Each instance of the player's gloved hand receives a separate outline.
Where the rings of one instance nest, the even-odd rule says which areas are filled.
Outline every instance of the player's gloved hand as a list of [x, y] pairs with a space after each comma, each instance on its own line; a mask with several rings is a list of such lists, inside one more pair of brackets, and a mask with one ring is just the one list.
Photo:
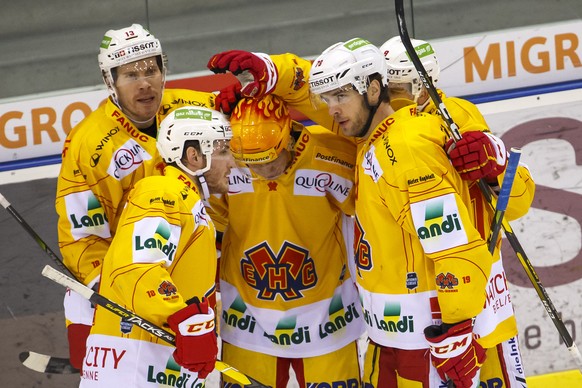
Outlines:
[[500, 139], [493, 135], [479, 131], [469, 131], [462, 134], [462, 138], [455, 143], [451, 138], [446, 144], [445, 148], [450, 158], [452, 164], [459, 173], [462, 179], [471, 181], [478, 180], [483, 178], [489, 182], [494, 182], [497, 176], [501, 174], [505, 169], [507, 164], [507, 153], [504, 144]]
[[276, 69], [268, 55], [261, 53], [254, 53], [241, 50], [231, 50], [213, 55], [206, 66], [215, 73], [224, 73], [229, 71], [239, 78], [242, 85], [242, 95], [246, 97], [261, 98], [274, 90], [277, 78]]
[[86, 342], [90, 332], [91, 326], [83, 324], [76, 323], [72, 323], [67, 326], [67, 330], [69, 349], [69, 357], [71, 366], [80, 370], [82, 369], [83, 360], [86, 352]]
[[444, 382], [450, 379], [454, 382], [456, 388], [469, 388], [473, 387], [472, 380], [477, 374], [486, 357], [485, 351], [480, 344], [476, 342], [473, 336], [472, 326], [473, 326], [472, 320], [468, 320], [452, 325], [445, 324], [437, 325], [432, 325], [425, 328], [424, 333], [427, 340], [429, 342], [432, 362]]
[[180, 365], [193, 372], [197, 372], [200, 378], [205, 378], [211, 373], [214, 368], [218, 350], [217, 343], [217, 337], [215, 331], [215, 315], [213, 309], [208, 307], [208, 302], [204, 297], [201, 303], [196, 297], [193, 303], [171, 315], [168, 319], [168, 323], [170, 327], [176, 334], [176, 348], [173, 354], [175, 361]]
[[240, 99], [244, 98], [241, 93], [241, 86], [238, 82], [227, 86], [219, 91], [215, 98], [215, 104], [216, 108], [226, 115], [230, 115]]

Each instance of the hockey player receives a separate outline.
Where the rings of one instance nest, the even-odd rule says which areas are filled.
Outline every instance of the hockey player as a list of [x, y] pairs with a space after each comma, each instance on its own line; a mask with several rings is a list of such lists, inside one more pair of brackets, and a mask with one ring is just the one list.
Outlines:
[[218, 349], [215, 328], [215, 281], [217, 260], [215, 246], [215, 228], [206, 211], [204, 201], [210, 193], [225, 193], [228, 189], [228, 175], [235, 164], [228, 144], [232, 134], [228, 120], [219, 112], [206, 108], [187, 106], [175, 109], [161, 123], [156, 146], [167, 165], [162, 176], [145, 177], [129, 192], [126, 205], [119, 219], [117, 231], [103, 261], [99, 291], [104, 296], [124, 306], [156, 325], [169, 327], [176, 335], [176, 349], [105, 309], [96, 307], [95, 320], [88, 339], [80, 387], [157, 387], [161, 385], [181, 387], [203, 387], [205, 377], [213, 370]]
[[[478, 220], [483, 214], [474, 213], [469, 186], [452, 167], [444, 150], [447, 139], [438, 117], [417, 113], [415, 107], [393, 111], [388, 95], [386, 62], [380, 51], [367, 41], [358, 38], [330, 46], [314, 61], [309, 80], [311, 91], [322, 99], [344, 132], [365, 140], [358, 153], [357, 166], [356, 233], [356, 261], [358, 265], [358, 280], [370, 340], [364, 367], [364, 384], [377, 387], [439, 387], [442, 379], [451, 379], [458, 388], [473, 386], [486, 353], [473, 331], [474, 318], [481, 312], [486, 301], [484, 292], [493, 260], [487, 249], [486, 241], [478, 232]], [[497, 175], [503, 171], [505, 165], [497, 165]]]
[[452, 379], [457, 388], [470, 388], [486, 355], [473, 332], [474, 317], [482, 311], [485, 300], [485, 289], [492, 262], [486, 243], [477, 230], [477, 215], [473, 212], [468, 185], [452, 167], [443, 148], [447, 140], [438, 117], [416, 113], [416, 109], [402, 109], [395, 112], [389, 102], [385, 60], [378, 48], [363, 39], [356, 38], [330, 46], [314, 62], [309, 79], [311, 92], [322, 100], [345, 134], [365, 140], [358, 150], [356, 177], [358, 195], [356, 199], [356, 257], [358, 280], [370, 342], [366, 355], [364, 370], [364, 385], [379, 387], [438, 387], [441, 383], [439, 375]]
[[[181, 89], [164, 89], [166, 69], [166, 61], [159, 41], [138, 23], [129, 27], [105, 32], [98, 56], [99, 66], [110, 97], [70, 132], [65, 141], [62, 153], [62, 165], [57, 182], [56, 203], [59, 244], [64, 263], [81, 282], [93, 288], [98, 281], [101, 264], [117, 227], [119, 217], [127, 199], [128, 190], [139, 180], [146, 176], [162, 174], [163, 163], [156, 149], [155, 140], [159, 123], [173, 110], [183, 105], [194, 105], [212, 108], [216, 106], [228, 110], [229, 99], [234, 91], [226, 90], [218, 95]], [[80, 368], [82, 359], [85, 354], [85, 343], [93, 318], [93, 309], [86, 300], [69, 291], [65, 297], [65, 315], [67, 319], [70, 361], [74, 367]]]
[[[495, 381], [502, 387], [525, 387], [525, 379], [523, 363], [520, 355], [517, 336], [518, 330], [500, 254], [492, 268], [487, 287], [487, 298], [484, 311], [477, 316], [475, 322], [475, 332], [480, 335], [479, 341], [487, 350], [487, 358], [481, 369], [481, 382]], [[470, 160], [472, 164], [479, 160], [477, 153], [481, 150], [493, 147], [503, 147], [501, 140], [491, 134], [487, 124], [475, 105], [466, 100], [453, 97], [446, 97], [442, 91], [438, 90], [454, 122], [462, 128], [477, 129], [469, 136], [465, 136], [452, 148], [452, 140], [444, 147], [458, 154], [455, 159], [462, 178], [470, 181], [470, 192], [476, 204], [486, 205], [478, 188], [476, 180], [484, 179], [497, 189], [501, 183], [503, 175], [490, 176], [490, 172], [495, 169], [497, 161], [491, 161], [480, 169], [463, 161]], [[418, 104], [418, 110], [432, 114], [439, 114], [406, 51], [400, 37], [396, 36], [385, 42], [380, 48], [385, 57], [388, 70], [388, 85], [391, 104], [396, 110], [399, 106], [407, 107], [414, 103]], [[505, 215], [508, 220], [513, 220], [526, 214], [533, 200], [535, 185], [526, 166], [519, 165], [513, 185], [510, 204]], [[425, 69], [432, 79], [433, 84], [437, 82], [440, 71], [438, 59], [432, 47], [428, 42], [413, 39], [412, 43]], [[478, 229], [485, 240], [490, 233], [491, 218], [483, 218]], [[502, 238], [498, 238], [498, 249]]]
[[[232, 171], [229, 180], [229, 193], [220, 197], [211, 197], [212, 217], [219, 230], [223, 231], [220, 282], [222, 308], [220, 329], [223, 361], [275, 388], [286, 388], [291, 367], [294, 371], [300, 387], [317, 386], [359, 387], [360, 381], [357, 341], [363, 331], [363, 319], [356, 289], [347, 268], [353, 245], [344, 238], [353, 236], [353, 220], [345, 215], [353, 213], [355, 147], [353, 143], [318, 126], [304, 127], [291, 120], [288, 110], [278, 97], [268, 96], [260, 99], [242, 99], [230, 117], [233, 133], [230, 149], [241, 167]], [[227, 387], [234, 382], [224, 377], [223, 386]], [[292, 128], [298, 134], [296, 143], [291, 135]]]

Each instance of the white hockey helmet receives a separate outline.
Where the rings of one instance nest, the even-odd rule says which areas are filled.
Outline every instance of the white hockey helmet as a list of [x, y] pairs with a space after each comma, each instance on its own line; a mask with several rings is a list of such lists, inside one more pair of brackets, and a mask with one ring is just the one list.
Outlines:
[[162, 74], [165, 74], [165, 58], [159, 40], [154, 37], [149, 31], [145, 29], [139, 24], [133, 24], [132, 26], [116, 30], [110, 30], [106, 32], [101, 42], [98, 57], [99, 66], [101, 70], [104, 81], [113, 99], [117, 102], [116, 91], [114, 87], [115, 81], [112, 70], [122, 65], [130, 63], [139, 60], [155, 56], [159, 56], [158, 63], [161, 67]]
[[[214, 141], [225, 140], [230, 140], [232, 137], [232, 130], [228, 119], [221, 112], [207, 108], [192, 106], [186, 106], [176, 109], [172, 112], [161, 122], [157, 138], [157, 148], [165, 163], [175, 163], [181, 168], [192, 175], [200, 176], [211, 168], [211, 156], [216, 145]], [[206, 156], [206, 166], [200, 170], [192, 171], [184, 166], [181, 160], [184, 152], [184, 146], [186, 142], [193, 140], [198, 140], [202, 154]]]
[[340, 42], [333, 45], [328, 48], [314, 61], [310, 71], [309, 82], [311, 92], [316, 95], [343, 87], [350, 84], [361, 94], [366, 93], [369, 82], [369, 76], [376, 73], [380, 74], [383, 87], [387, 85], [387, 73], [385, 61], [380, 50], [368, 41], [360, 38], [354, 38], [346, 42]]
[[[380, 48], [386, 62], [389, 82], [397, 84], [407, 83], [411, 83], [411, 92], [417, 100], [423, 86], [422, 81], [413, 63], [410, 59], [404, 45], [398, 35], [385, 42]], [[432, 47], [428, 42], [411, 38], [411, 42], [420, 60], [427, 73], [431, 78], [433, 83], [437, 83], [440, 70], [440, 66], [436, 55]]]

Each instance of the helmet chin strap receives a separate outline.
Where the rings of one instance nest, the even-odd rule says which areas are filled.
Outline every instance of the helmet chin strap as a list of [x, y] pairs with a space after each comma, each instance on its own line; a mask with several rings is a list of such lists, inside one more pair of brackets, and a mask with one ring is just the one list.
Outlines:
[[[425, 88], [422, 88], [418, 93], [414, 94], [414, 102], [417, 103], [417, 108], [419, 112], [422, 112], [428, 105], [431, 101], [431, 100]], [[418, 101], [422, 98], [420, 97], [424, 97], [424, 101], [421, 103]]]
[[366, 122], [359, 132], [354, 136], [360, 138], [364, 137], [369, 130], [371, 125], [371, 123], [376, 112], [379, 107], [381, 101], [379, 100], [377, 105], [373, 106], [370, 105], [368, 101], [368, 97], [367, 93], [364, 93], [363, 95], [366, 107], [368, 108], [369, 112], [368, 117]]
[[183, 164], [181, 160], [176, 160], [176, 164], [185, 172], [189, 174], [194, 177], [194, 176], [198, 178], [198, 182], [202, 193], [202, 199], [205, 200], [209, 198], [210, 194], [208, 186], [204, 173], [210, 170], [211, 160], [209, 156], [205, 159], [207, 160], [207, 164], [204, 168], [194, 171], [188, 168]]
[[200, 175], [197, 175], [202, 191], [203, 197], [202, 199], [207, 199], [211, 196], [210, 195], [207, 183], [205, 178], [203, 174], [198, 174]]

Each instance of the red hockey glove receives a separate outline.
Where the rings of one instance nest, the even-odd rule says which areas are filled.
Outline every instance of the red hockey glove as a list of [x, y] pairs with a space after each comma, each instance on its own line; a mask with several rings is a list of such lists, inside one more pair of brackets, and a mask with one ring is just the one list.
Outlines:
[[472, 330], [472, 320], [468, 320], [451, 326], [445, 324], [428, 326], [424, 330], [425, 336], [430, 345], [432, 363], [434, 365], [443, 381], [447, 381], [447, 378], [453, 380], [456, 388], [470, 388], [473, 386], [472, 381], [486, 358], [485, 351], [480, 344], [475, 341]]
[[213, 310], [208, 307], [208, 301], [205, 299], [201, 302], [196, 298], [194, 303], [186, 307], [171, 315], [168, 319], [168, 323], [170, 327], [176, 334], [176, 349], [173, 354], [176, 362], [180, 365], [193, 372], [197, 372], [200, 378], [205, 378], [213, 371], [217, 357], [218, 350], [215, 329], [215, 315]]
[[460, 175], [462, 179], [471, 181], [478, 180], [483, 178], [489, 182], [494, 182], [496, 177], [504, 171], [507, 163], [507, 154], [503, 142], [498, 138], [490, 134], [478, 131], [470, 131], [462, 134], [462, 139], [455, 143], [452, 139], [448, 141], [445, 147], [453, 165]]
[[228, 86], [224, 88], [216, 95], [215, 99], [215, 103], [216, 109], [227, 115], [230, 115], [240, 99], [244, 98], [241, 93], [241, 87], [240, 83], [236, 83]]
[[69, 354], [70, 362], [71, 366], [80, 370], [82, 369], [83, 360], [86, 352], [86, 342], [90, 332], [91, 326], [82, 324], [73, 323], [67, 326], [67, 330], [69, 349]]
[[[261, 98], [270, 93], [274, 89], [277, 77], [275, 67], [268, 55], [261, 53], [255, 53], [239, 50], [232, 50], [216, 54], [209, 60], [207, 67], [215, 73], [223, 73], [230, 71], [241, 80], [242, 88], [242, 95], [248, 97]], [[244, 71], [247, 71], [253, 77], [245, 77]]]

